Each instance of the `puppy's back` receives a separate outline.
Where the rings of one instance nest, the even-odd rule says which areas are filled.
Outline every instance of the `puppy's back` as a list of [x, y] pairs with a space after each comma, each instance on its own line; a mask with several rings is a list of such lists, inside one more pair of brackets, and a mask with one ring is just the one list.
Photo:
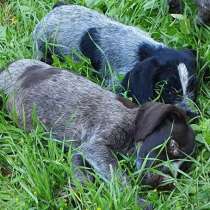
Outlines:
[[61, 6], [55, 8], [46, 15], [36, 26], [33, 33], [33, 38], [35, 42], [36, 46], [39, 50], [44, 51], [45, 44], [48, 43], [54, 44], [58, 50], [54, 53], [61, 55], [65, 54], [66, 55], [71, 54], [68, 48], [69, 46], [79, 52], [80, 40], [82, 35], [90, 29], [88, 28], [97, 27], [102, 27], [107, 24], [112, 23], [110, 19], [103, 15], [93, 10], [86, 8], [82, 6], [72, 5], [65, 5]]
[[16, 89], [17, 82], [19, 77], [32, 66], [35, 65], [39, 65], [42, 67], [50, 67], [50, 66], [46, 64], [36, 60], [26, 59], [23, 59], [19, 60], [10, 64], [5, 70], [0, 73], [0, 90], [3, 90], [6, 94], [10, 94], [12, 92]]
[[[8, 68], [1, 72], [0, 77], [0, 89], [4, 91], [8, 94], [10, 94], [14, 91], [30, 91], [38, 88], [40, 93], [44, 88], [48, 93], [50, 89], [55, 88], [55, 91], [60, 92], [64, 91], [66, 95], [69, 98], [73, 97], [75, 101], [75, 99], [83, 96], [89, 94], [88, 98], [89, 97], [98, 96], [110, 97], [112, 98], [116, 96], [110, 92], [105, 90], [98, 85], [92, 82], [81, 76], [66, 70], [59, 69], [37, 60], [28, 59], [24, 59], [11, 63]], [[77, 94], [78, 91], [80, 95], [75, 96], [74, 94]]]
[[94, 35], [90, 33], [90, 29], [95, 29], [95, 34], [98, 38], [99, 43], [98, 44], [94, 38], [94, 41], [101, 54], [99, 57], [101, 57], [102, 67], [103, 69], [103, 62], [110, 62], [111, 66], [119, 71], [123, 68], [128, 69], [132, 68], [136, 61], [138, 52], [139, 44], [146, 43], [156, 46], [162, 45], [155, 41], [145, 32], [135, 27], [126, 25], [116, 21], [98, 12], [82, 6], [74, 5], [63, 5], [55, 8], [44, 17], [37, 25], [33, 33], [33, 37], [35, 45], [35, 57], [39, 59], [43, 58], [45, 55], [46, 48], [57, 55], [62, 57], [67, 55], [74, 57], [75, 52], [80, 52], [81, 42], [84, 35], [88, 33], [88, 36], [94, 37]]
[[[21, 128], [25, 124], [27, 130], [31, 130], [33, 126], [32, 116], [34, 112], [38, 119], [44, 123], [48, 129], [52, 129], [58, 139], [70, 138], [79, 139], [79, 140], [84, 139], [88, 136], [94, 136], [95, 139], [101, 132], [110, 133], [110, 130], [123, 125], [128, 126], [127, 122], [130, 126], [134, 111], [127, 109], [121, 102], [116, 99], [116, 95], [109, 91], [104, 90], [101, 87], [85, 78], [65, 70], [60, 70], [39, 61], [27, 60], [22, 60], [11, 64], [2, 76], [8, 77], [8, 74], [13, 75], [12, 80], [12, 85], [6, 93], [9, 94], [8, 109], [11, 113], [14, 109], [17, 113]], [[10, 85], [8, 80], [4, 80], [7, 86]], [[90, 133], [94, 131], [97, 133], [92, 134]]]

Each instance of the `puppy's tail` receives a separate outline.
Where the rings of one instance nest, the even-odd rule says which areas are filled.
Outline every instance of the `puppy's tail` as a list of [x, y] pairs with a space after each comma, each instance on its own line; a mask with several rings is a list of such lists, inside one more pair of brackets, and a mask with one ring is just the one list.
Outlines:
[[22, 60], [18, 60], [12, 63], [4, 70], [0, 72], [0, 90], [6, 93], [7, 94], [9, 94], [15, 90], [15, 88], [17, 88], [19, 84], [19, 78], [21, 82], [21, 77], [25, 71], [32, 70], [33, 70], [33, 66], [47, 67], [49, 67], [50, 66], [46, 64], [37, 60], [27, 59], [20, 59]]
[[0, 91], [4, 91], [2, 92], [8, 93], [7, 90], [9, 90], [12, 86], [12, 77], [7, 69], [4, 70], [0, 72]]
[[66, 5], [68, 4], [63, 1], [58, 1], [57, 4], [56, 2], [52, 8], [53, 9], [57, 7], [64, 6], [62, 5]]

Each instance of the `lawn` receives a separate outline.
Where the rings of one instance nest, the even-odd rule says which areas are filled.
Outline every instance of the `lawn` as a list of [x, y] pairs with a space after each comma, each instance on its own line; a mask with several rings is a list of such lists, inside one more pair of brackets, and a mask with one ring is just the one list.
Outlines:
[[[56, 209], [119, 210], [123, 209], [127, 210], [140, 209], [135, 201], [137, 196], [141, 196], [153, 203], [156, 209], [210, 209], [210, 83], [209, 79], [210, 55], [210, 28], [198, 27], [195, 20], [196, 8], [191, 0], [185, 0], [184, 15], [180, 18], [174, 19], [169, 15], [166, 0], [76, 0], [71, 2], [93, 8], [124, 23], [143, 28], [150, 33], [152, 37], [172, 47], [179, 48], [191, 48], [196, 50], [198, 64], [197, 73], [199, 80], [198, 96], [196, 102], [200, 116], [199, 120], [191, 123], [196, 133], [197, 148], [190, 171], [179, 178], [173, 180], [176, 186], [172, 191], [160, 192], [156, 190], [147, 190], [137, 182], [133, 160], [125, 157], [121, 162], [122, 169], [127, 167], [132, 181], [130, 186], [121, 186], [117, 179], [105, 184], [96, 174], [94, 183], [80, 184], [73, 176], [70, 163], [71, 159], [71, 150], [64, 152], [63, 146], [51, 140], [41, 127], [37, 127], [33, 132], [29, 133], [18, 128], [15, 121], [9, 119], [5, 108], [4, 97], [1, 104], [0, 117], [0, 209]], [[52, 7], [55, 2], [46, 0], [0, 0], [0, 68], [4, 69], [8, 63], [21, 58], [31, 58], [33, 54], [32, 39], [31, 33], [35, 25]], [[65, 64], [61, 64], [55, 59], [54, 65], [61, 66], [78, 72], [96, 81], [91, 72], [91, 65], [86, 61], [76, 64], [69, 61]], [[74, 188], [68, 187], [70, 183], [75, 184]]]

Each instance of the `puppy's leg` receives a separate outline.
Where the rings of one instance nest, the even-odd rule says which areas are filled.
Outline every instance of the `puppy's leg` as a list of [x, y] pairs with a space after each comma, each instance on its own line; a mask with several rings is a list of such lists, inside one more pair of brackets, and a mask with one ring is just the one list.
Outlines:
[[93, 181], [93, 176], [87, 172], [84, 170], [86, 169], [81, 167], [86, 167], [85, 161], [84, 161], [82, 156], [80, 155], [82, 154], [76, 153], [74, 155], [73, 153], [72, 159], [73, 169], [73, 173], [75, 177], [76, 178], [83, 184], [87, 181]]
[[80, 148], [81, 152], [83, 156], [88, 162], [102, 177], [105, 181], [110, 180], [111, 178], [111, 174], [112, 170], [115, 170], [117, 166], [117, 161], [116, 159], [109, 148], [107, 146], [97, 142], [98, 143], [92, 142], [94, 143], [83, 143]]
[[[117, 167], [117, 161], [112, 152], [106, 145], [101, 144], [95, 142], [93, 143], [83, 143], [80, 148], [82, 153], [84, 157], [94, 168], [102, 177], [105, 181], [110, 180], [111, 178], [112, 172], [112, 168], [114, 172], [115, 171]], [[153, 210], [153, 206], [148, 202], [141, 198], [138, 198], [138, 203], [142, 209], [147, 210]], [[129, 184], [128, 181], [127, 177], [124, 175], [120, 175], [121, 182], [123, 186]]]

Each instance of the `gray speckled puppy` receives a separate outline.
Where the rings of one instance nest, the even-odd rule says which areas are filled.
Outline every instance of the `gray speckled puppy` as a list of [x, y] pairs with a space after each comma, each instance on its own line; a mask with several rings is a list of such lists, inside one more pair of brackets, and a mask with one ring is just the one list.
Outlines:
[[[194, 137], [192, 129], [186, 124], [185, 115], [176, 106], [157, 103], [150, 103], [140, 107], [102, 88], [96, 84], [80, 76], [65, 70], [61, 70], [36, 60], [23, 59], [10, 64], [8, 68], [0, 74], [0, 89], [4, 91], [9, 97], [7, 106], [9, 112], [17, 111], [19, 126], [24, 127], [30, 131], [33, 127], [33, 109], [36, 113], [38, 118], [45, 126], [48, 131], [52, 131], [53, 136], [60, 141], [64, 140], [78, 150], [81, 155], [76, 155], [73, 159], [74, 168], [82, 163], [82, 156], [106, 181], [111, 178], [110, 167], [115, 171], [117, 164], [114, 154], [118, 152], [126, 154], [130, 151], [135, 151], [135, 147], [137, 143], [142, 142], [142, 146], [137, 157], [137, 167], [141, 168], [144, 158], [148, 156], [153, 159], [148, 162], [147, 166], [151, 167], [155, 164], [155, 160], [159, 155], [159, 151], [153, 151], [153, 149], [167, 141], [171, 135], [172, 138], [167, 145], [167, 155], [164, 151], [159, 158], [162, 160], [166, 160], [168, 156], [175, 165], [182, 165], [179, 160], [185, 157], [185, 154], [191, 155], [194, 148]], [[154, 186], [158, 186], [163, 180], [163, 175], [152, 175], [148, 173], [144, 178], [145, 183]], [[76, 169], [77, 177], [82, 180], [84, 177], [82, 172]], [[159, 168], [166, 174], [171, 173], [165, 168]]]
[[[195, 97], [194, 93], [196, 81], [195, 73], [196, 61], [195, 57], [190, 50], [177, 50], [170, 48], [162, 43], [154, 40], [145, 32], [136, 27], [126, 25], [119, 22], [115, 21], [110, 18], [91, 9], [76, 5], [65, 5], [56, 7], [45, 16], [36, 26], [33, 33], [33, 37], [35, 46], [36, 58], [50, 63], [50, 58], [53, 53], [62, 58], [66, 56], [71, 56], [77, 61], [78, 57], [78, 53], [82, 54], [89, 58], [94, 68], [99, 71], [108, 84], [119, 82], [116, 75], [121, 75], [124, 79], [122, 83], [123, 88], [128, 90], [133, 99], [140, 103], [144, 103], [150, 100], [154, 97], [154, 92], [155, 84], [162, 81], [167, 81], [162, 92], [162, 97], [165, 103], [174, 104], [178, 104], [184, 109], [189, 110], [186, 103], [189, 98], [193, 100]], [[109, 65], [113, 69], [113, 73], [110, 73]]]

